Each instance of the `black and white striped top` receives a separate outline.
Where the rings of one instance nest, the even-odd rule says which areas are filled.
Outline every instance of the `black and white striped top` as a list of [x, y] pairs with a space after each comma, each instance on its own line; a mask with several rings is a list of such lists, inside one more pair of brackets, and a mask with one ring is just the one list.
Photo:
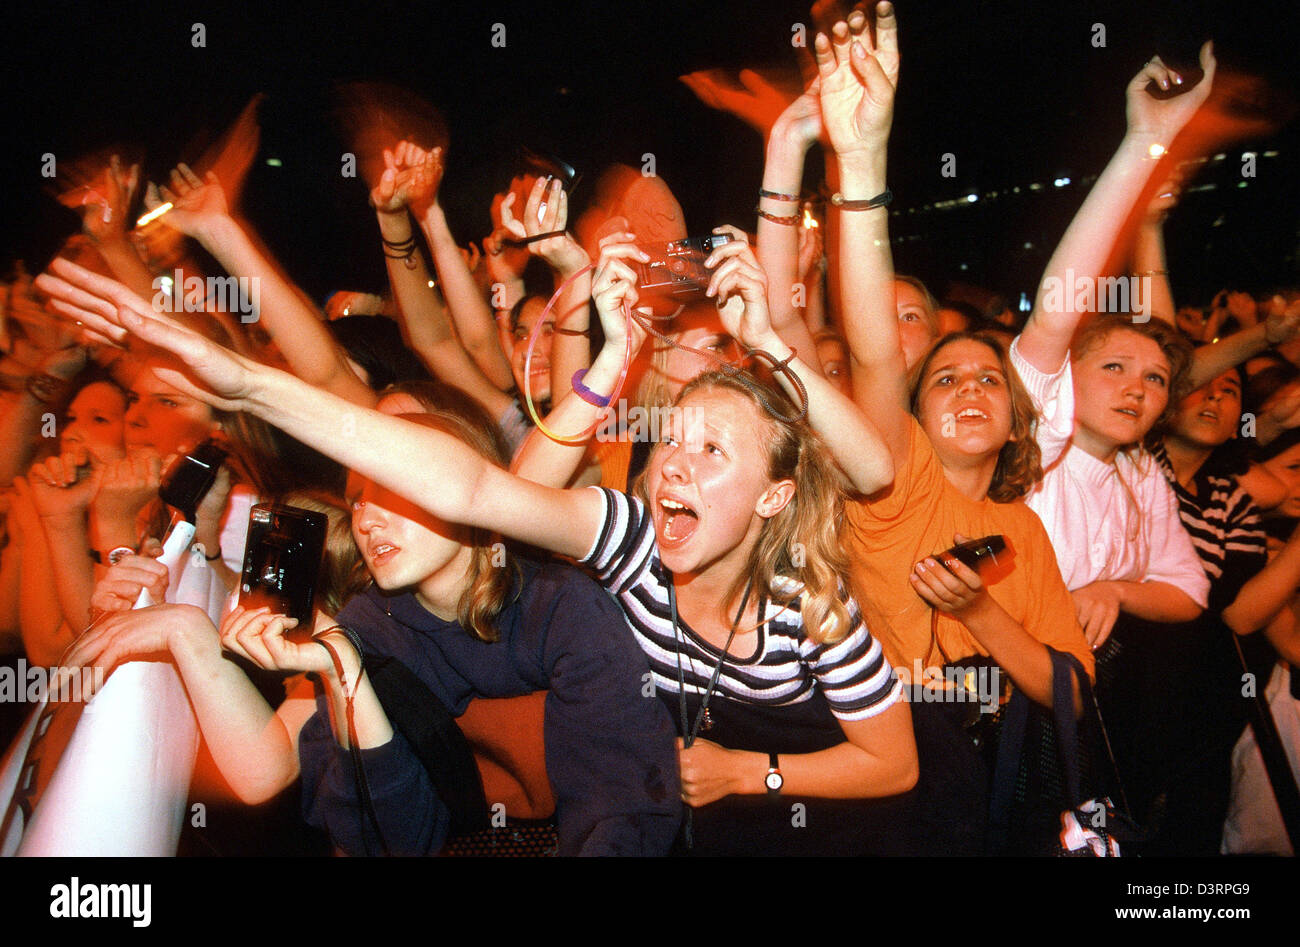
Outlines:
[[[719, 695], [743, 702], [772, 706], [795, 704], [810, 699], [819, 686], [838, 719], [855, 720], [870, 718], [902, 699], [902, 689], [879, 644], [868, 632], [856, 603], [846, 597], [853, 623], [852, 633], [833, 645], [818, 645], [805, 635], [798, 597], [783, 608], [763, 597], [759, 601], [759, 621], [771, 618], [759, 628], [754, 656], [744, 659], [728, 656], [716, 689]], [[652, 519], [643, 500], [612, 490], [592, 486], [605, 496], [605, 513], [596, 542], [581, 562], [593, 570], [596, 580], [619, 600], [632, 630], [648, 658], [656, 687], [668, 693], [679, 693], [678, 653], [687, 693], [703, 694], [722, 653], [679, 621], [675, 635], [668, 595], [668, 575], [661, 565]]]
[[1266, 537], [1258, 509], [1249, 493], [1237, 482], [1238, 469], [1224, 448], [1217, 449], [1197, 472], [1194, 479], [1195, 493], [1179, 484], [1163, 442], [1153, 441], [1146, 444], [1174, 490], [1179, 503], [1180, 517], [1211, 582], [1211, 609], [1218, 611], [1232, 603], [1243, 584], [1267, 563]]

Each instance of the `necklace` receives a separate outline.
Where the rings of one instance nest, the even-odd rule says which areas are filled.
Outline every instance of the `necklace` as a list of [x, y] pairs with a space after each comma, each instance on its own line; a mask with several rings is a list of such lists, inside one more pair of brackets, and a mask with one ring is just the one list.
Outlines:
[[679, 688], [679, 705], [681, 727], [685, 749], [691, 747], [700, 731], [708, 732], [715, 725], [709, 710], [709, 704], [716, 689], [732, 643], [746, 608], [752, 589], [752, 577], [747, 583], [737, 612], [730, 629], [719, 659], [707, 686], [693, 724], [688, 724], [688, 716], [682, 654], [684, 644], [680, 631], [675, 587], [669, 576], [668, 591], [674, 634], [674, 640], [677, 645], [676, 654]]

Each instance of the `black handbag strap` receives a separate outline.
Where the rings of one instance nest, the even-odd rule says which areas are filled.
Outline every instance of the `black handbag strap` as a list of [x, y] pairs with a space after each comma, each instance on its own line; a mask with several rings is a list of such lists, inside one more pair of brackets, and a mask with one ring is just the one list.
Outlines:
[[1064, 776], [1067, 806], [1072, 809], [1084, 801], [1081, 794], [1080, 758], [1077, 721], [1074, 710], [1074, 690], [1072, 678], [1077, 679], [1085, 717], [1094, 708], [1089, 680], [1078, 659], [1071, 655], [1049, 648], [1053, 672], [1053, 715], [1058, 754]]
[[1029, 698], [1018, 688], [1014, 688], [1003, 713], [990, 799], [987, 844], [989, 854], [1001, 854], [1007, 841], [1009, 824], [1024, 745], [1030, 706]]
[[[1068, 807], [1073, 808], [1082, 802], [1078, 722], [1075, 716], [1072, 677], [1078, 684], [1085, 720], [1092, 722], [1104, 735], [1104, 729], [1089, 678], [1076, 656], [1046, 646], [1052, 663], [1052, 700], [1053, 720], [1059, 762], [1064, 776]], [[991, 854], [999, 854], [1005, 845], [1024, 745], [1031, 702], [1025, 693], [1016, 687], [1005, 709], [999, 739], [990, 804], [988, 847]]]
[[411, 670], [394, 658], [372, 655], [366, 655], [366, 670], [377, 697], [394, 728], [405, 738], [421, 761], [441, 800], [450, 810], [450, 835], [455, 836], [489, 828], [490, 818], [480, 775], [467, 740], [449, 711], [431, 690]]

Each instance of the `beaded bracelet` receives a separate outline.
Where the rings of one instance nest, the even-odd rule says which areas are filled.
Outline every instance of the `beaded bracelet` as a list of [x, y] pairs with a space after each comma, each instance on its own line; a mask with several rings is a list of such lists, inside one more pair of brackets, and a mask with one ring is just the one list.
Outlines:
[[785, 216], [774, 215], [765, 211], [760, 207], [756, 207], [755, 210], [760, 217], [776, 224], [787, 226], [795, 226], [799, 223], [801, 218], [797, 215]]

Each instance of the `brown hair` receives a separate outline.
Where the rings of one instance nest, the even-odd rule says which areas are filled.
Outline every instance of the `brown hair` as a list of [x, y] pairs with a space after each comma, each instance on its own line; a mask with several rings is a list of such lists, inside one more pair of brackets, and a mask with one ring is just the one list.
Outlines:
[[320, 491], [294, 491], [280, 497], [277, 502], [323, 514], [328, 518], [324, 552], [315, 588], [315, 605], [330, 615], [336, 615], [346, 602], [369, 584], [370, 577], [352, 534], [350, 513], [345, 502], [331, 494]]
[[[458, 603], [458, 622], [475, 637], [486, 642], [496, 642], [500, 635], [493, 621], [504, 606], [515, 579], [521, 576], [519, 568], [508, 548], [497, 536], [485, 530], [474, 528], [469, 530], [469, 545], [473, 550], [469, 572], [469, 581]], [[473, 410], [462, 408], [460, 412], [437, 407], [425, 413], [399, 415], [402, 419], [441, 431], [463, 442], [497, 467], [506, 468], [506, 457], [501, 451], [496, 426], [482, 409], [475, 406]]]
[[1006, 378], [1010, 397], [1011, 423], [1010, 437], [1001, 449], [987, 495], [993, 502], [1006, 503], [1023, 498], [1042, 478], [1041, 455], [1035, 436], [1037, 417], [1032, 401], [1010, 361], [1006, 350], [995, 337], [981, 332], [954, 332], [938, 341], [916, 367], [912, 374], [910, 407], [914, 417], [918, 413], [923, 381], [938, 353], [952, 343], [965, 340], [977, 341], [995, 353], [1000, 368]]
[[[742, 595], [746, 583], [753, 580], [755, 589], [782, 607], [802, 595], [801, 612], [807, 637], [820, 644], [841, 641], [852, 629], [846, 600], [849, 563], [841, 533], [845, 484], [842, 474], [819, 436], [804, 421], [790, 422], [772, 415], [756, 395], [755, 388], [761, 388], [764, 396], [779, 410], [792, 416], [798, 411], [781, 392], [746, 375], [743, 381], [732, 372], [708, 371], [685, 385], [676, 404], [701, 389], [720, 389], [741, 395], [753, 406], [772, 434], [767, 440], [767, 477], [773, 481], [794, 480], [795, 495], [781, 511], [765, 521], [746, 563], [721, 607], [725, 608]], [[636, 494], [648, 502], [644, 470], [634, 486]], [[794, 588], [774, 588], [777, 575], [794, 580]]]

